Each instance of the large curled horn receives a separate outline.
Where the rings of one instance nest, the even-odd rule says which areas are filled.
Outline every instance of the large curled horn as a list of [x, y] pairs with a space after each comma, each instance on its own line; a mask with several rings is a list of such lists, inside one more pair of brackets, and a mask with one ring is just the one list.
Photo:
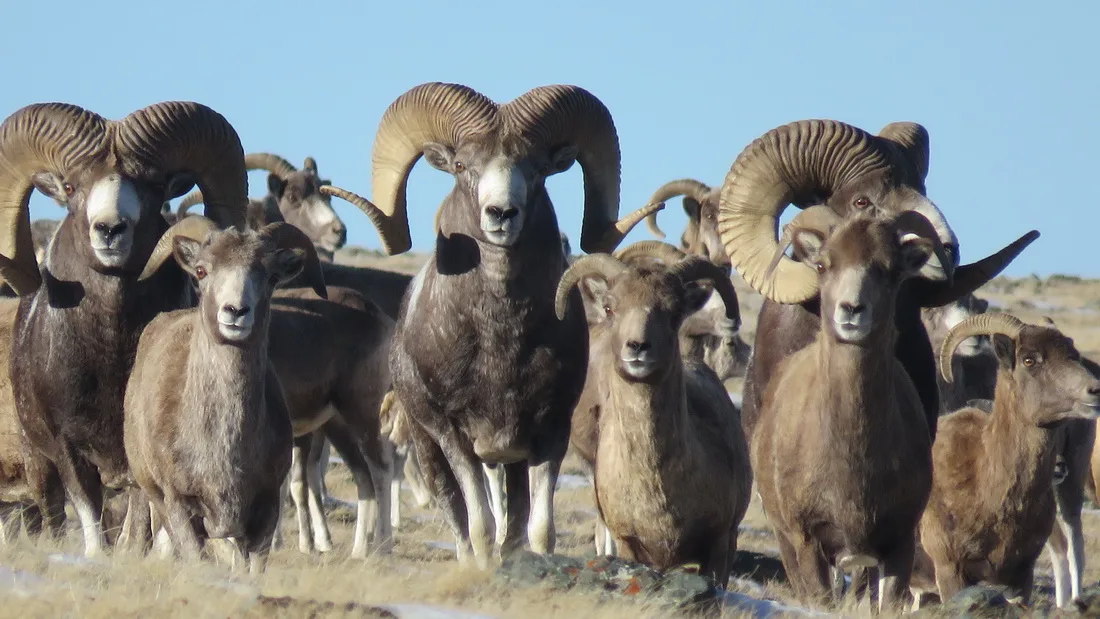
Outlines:
[[980, 335], [1004, 335], [1016, 341], [1025, 326], [1024, 322], [1009, 314], [1001, 313], [986, 313], [967, 318], [953, 328], [948, 334], [940, 348], [938, 358], [941, 374], [948, 383], [953, 383], [952, 357], [956, 348], [967, 338]]
[[618, 259], [608, 254], [590, 254], [582, 257], [572, 264], [563, 274], [558, 286], [555, 299], [555, 311], [559, 320], [564, 320], [567, 308], [570, 291], [582, 278], [597, 274], [601, 275], [611, 282], [629, 268]]
[[[894, 218], [894, 223], [902, 238], [910, 233], [933, 242], [933, 250], [943, 268], [942, 275], [936, 277], [940, 281], [952, 282], [954, 271], [953, 264], [948, 255], [933, 224], [922, 214], [916, 211], [903, 211]], [[929, 281], [937, 281], [930, 278]]]
[[807, 208], [795, 216], [785, 227], [774, 254], [770, 263], [765, 271], [764, 276], [769, 277], [785, 256], [785, 253], [793, 241], [794, 232], [799, 229], [809, 229], [819, 232], [823, 237], [828, 238], [833, 228], [844, 220], [843, 218], [830, 208], [822, 205], [817, 205]]
[[318, 190], [322, 195], [334, 196], [344, 200], [354, 205], [366, 214], [379, 233], [384, 243], [386, 239], [384, 229], [386, 222], [386, 215], [376, 206], [372, 202], [353, 192], [331, 185], [321, 185]]
[[[680, 179], [671, 181], [657, 189], [650, 198], [647, 204], [663, 203], [672, 198], [683, 195], [700, 203], [705, 202], [712, 188], [697, 180], [691, 179]], [[658, 227], [656, 213], [646, 217], [647, 228], [656, 236], [663, 239], [667, 235]]]
[[726, 317], [740, 325], [740, 318], [739, 303], [736, 292], [730, 279], [723, 269], [706, 259], [698, 256], [692, 256], [669, 268], [686, 284], [704, 279], [711, 281], [713, 288], [721, 297], [726, 309]]
[[275, 222], [265, 226], [260, 230], [259, 235], [269, 238], [277, 249], [302, 249], [305, 253], [305, 263], [303, 271], [305, 280], [320, 298], [327, 299], [327, 291], [320, 261], [312, 240], [298, 228], [286, 222]]
[[187, 216], [189, 209], [204, 202], [204, 201], [201, 191], [196, 190], [185, 196], [178, 205], [176, 213], [177, 219], [181, 219]]
[[682, 250], [668, 243], [652, 240], [647, 240], [634, 243], [618, 251], [613, 255], [619, 260], [628, 264], [639, 258], [655, 259], [663, 262], [670, 266], [684, 259], [686, 255]]
[[203, 243], [209, 233], [218, 230], [218, 226], [213, 220], [203, 216], [195, 215], [180, 219], [165, 232], [158, 241], [137, 280], [141, 281], [153, 276], [173, 254], [174, 237], [181, 236]]
[[277, 155], [269, 153], [250, 153], [245, 156], [245, 165], [248, 170], [265, 170], [281, 178], [285, 179], [291, 174], [297, 171], [294, 165], [285, 159]]
[[953, 274], [953, 282], [920, 282], [922, 287], [919, 297], [921, 306], [929, 308], [946, 305], [974, 292], [998, 275], [1029, 245], [1041, 236], [1037, 230], [1032, 230], [994, 254], [974, 263], [957, 267]]
[[20, 297], [35, 292], [42, 283], [33, 243], [28, 204], [33, 187], [32, 176], [42, 172], [49, 172], [61, 176], [78, 164], [84, 164], [105, 158], [108, 153], [108, 120], [74, 105], [58, 103], [29, 105], [15, 112], [0, 125], [0, 276]]
[[878, 137], [888, 140], [894, 147], [913, 175], [910, 179], [915, 185], [923, 190], [925, 180], [929, 170], [930, 148], [930, 140], [928, 132], [921, 124], [910, 122], [895, 122], [887, 125], [879, 132]]
[[583, 171], [585, 197], [580, 246], [586, 253], [611, 252], [641, 219], [631, 219], [638, 211], [622, 220], [618, 219], [621, 176], [621, 157], [617, 132], [609, 109], [594, 95], [580, 87], [568, 85], [551, 85], [533, 89], [499, 108], [509, 135], [538, 146], [551, 147], [569, 144], [578, 148], [577, 160]]
[[178, 173], [192, 174], [203, 195], [206, 214], [224, 227], [244, 225], [248, 196], [247, 174], [242, 146], [236, 131], [222, 115], [208, 107], [197, 103], [172, 101], [155, 104], [132, 113], [120, 121], [116, 145], [120, 153], [123, 171], [136, 179], [164, 180]]
[[719, 232], [734, 269], [756, 290], [771, 300], [781, 303], [799, 303], [814, 297], [817, 292], [817, 275], [811, 267], [783, 257], [771, 277], [765, 277], [766, 270], [775, 255], [778, 217], [788, 204], [803, 205], [813, 203], [849, 181], [872, 172], [889, 168], [895, 159], [883, 148], [880, 139], [856, 127], [835, 121], [808, 120], [789, 124], [773, 129], [754, 141], [738, 155], [725, 179], [720, 195]]
[[421, 156], [426, 142], [437, 142], [455, 149], [466, 136], [491, 132], [497, 125], [497, 106], [488, 98], [465, 86], [442, 83], [427, 83], [415, 87], [402, 95], [387, 108], [379, 124], [372, 151], [372, 172], [373, 202], [384, 217], [377, 224], [385, 250], [391, 255], [403, 253], [412, 246], [407, 216], [406, 189], [408, 178], [413, 166]]

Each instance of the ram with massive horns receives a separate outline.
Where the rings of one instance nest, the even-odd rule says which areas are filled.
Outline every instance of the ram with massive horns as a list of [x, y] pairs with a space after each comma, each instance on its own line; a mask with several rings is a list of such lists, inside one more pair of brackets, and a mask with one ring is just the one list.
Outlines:
[[418, 460], [457, 538], [460, 561], [473, 556], [480, 567], [488, 565], [492, 528], [482, 464], [504, 465], [507, 488], [507, 523], [496, 534], [502, 556], [522, 544], [525, 526], [537, 553], [554, 550], [553, 495], [557, 474], [568, 444], [570, 417], [584, 383], [587, 360], [587, 329], [578, 294], [570, 294], [570, 311], [562, 322], [554, 314], [555, 289], [565, 269], [556, 214], [545, 187], [545, 179], [579, 162], [584, 173], [585, 203], [580, 245], [586, 252], [611, 251], [632, 227], [658, 207], [648, 207], [619, 221], [620, 155], [617, 134], [609, 111], [594, 95], [576, 86], [539, 87], [502, 106], [466, 86], [431, 82], [410, 89], [389, 106], [379, 124], [373, 151], [373, 204], [349, 194], [373, 219], [390, 254], [406, 251], [411, 245], [406, 209], [406, 185], [414, 163], [423, 155], [434, 168], [454, 175], [456, 185], [439, 209], [436, 250], [412, 282], [399, 318], [391, 359], [395, 392], [413, 423]]
[[[32, 104], [14, 113], [0, 125], [0, 275], [21, 298], [14, 334], [11, 377], [19, 418], [31, 444], [57, 465], [66, 492], [81, 522], [87, 555], [98, 553], [105, 544], [100, 519], [104, 485], [118, 487], [130, 482], [123, 441], [123, 396], [141, 331], [156, 315], [190, 302], [190, 290], [180, 269], [173, 265], [141, 283], [137, 278], [168, 224], [160, 212], [164, 201], [184, 194], [197, 183], [207, 198], [205, 212], [222, 226], [243, 224], [247, 197], [247, 180], [240, 138], [227, 120], [210, 108], [190, 102], [166, 102], [144, 108], [116, 122], [70, 104]], [[40, 265], [35, 257], [27, 203], [34, 187], [68, 209]]]
[[758, 319], [753, 355], [746, 378], [743, 397], [743, 421], [747, 438], [751, 443], [761, 397], [781, 360], [810, 343], [819, 328], [817, 274], [812, 266], [784, 255], [777, 238], [779, 216], [789, 203], [801, 208], [823, 204], [845, 218], [858, 214], [890, 216], [903, 211], [917, 211], [932, 223], [947, 254], [946, 262], [932, 257], [918, 277], [904, 282], [899, 293], [896, 355], [917, 387], [933, 435], [939, 408], [934, 354], [920, 315], [920, 308], [941, 306], [976, 290], [998, 274], [1040, 234], [1033, 230], [998, 252], [976, 263], [960, 266], [957, 238], [938, 207], [926, 196], [925, 183], [929, 161], [929, 135], [922, 125], [905, 122], [891, 123], [876, 135], [837, 121], [806, 120], [772, 129], [745, 148], [733, 163], [721, 190], [718, 229], [733, 267], [756, 290], [766, 297]]

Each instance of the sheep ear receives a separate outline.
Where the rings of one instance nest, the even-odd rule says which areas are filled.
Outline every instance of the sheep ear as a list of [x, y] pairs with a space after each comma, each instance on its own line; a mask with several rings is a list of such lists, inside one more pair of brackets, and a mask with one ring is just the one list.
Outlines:
[[598, 276], [589, 276], [582, 278], [577, 287], [581, 294], [584, 310], [589, 322], [594, 323], [603, 320], [606, 314], [603, 308], [608, 297], [610, 287], [606, 279]]
[[689, 196], [685, 196], [682, 201], [684, 210], [688, 217], [695, 220], [699, 220], [701, 213], [701, 206], [699, 202]]
[[571, 145], [564, 145], [553, 152], [550, 157], [548, 176], [564, 172], [571, 168], [575, 162], [579, 153], [578, 147]]
[[47, 172], [40, 172], [32, 175], [31, 180], [35, 188], [40, 192], [53, 200], [59, 205], [63, 207], [67, 206], [68, 198], [64, 191], [64, 184], [62, 179], [53, 173]]
[[172, 239], [173, 247], [173, 256], [182, 269], [192, 276], [195, 276], [196, 268], [198, 259], [201, 249], [201, 243], [193, 239], [181, 235], [177, 236]]
[[810, 263], [817, 263], [822, 257], [822, 250], [825, 242], [825, 238], [823, 234], [816, 230], [804, 228], [796, 228], [792, 233], [792, 244], [796, 254], [802, 256], [804, 260]]
[[933, 254], [934, 248], [934, 242], [928, 239], [918, 237], [906, 241], [901, 244], [899, 256], [899, 269], [904, 277], [908, 277], [915, 276], [925, 264]]
[[304, 268], [306, 252], [302, 249], [296, 248], [279, 249], [275, 252], [273, 264], [273, 273], [278, 279], [277, 285], [281, 285], [286, 283], [296, 277]]
[[453, 174], [455, 173], [454, 165], [455, 157], [455, 151], [448, 146], [434, 142], [429, 142], [424, 145], [422, 152], [425, 158], [431, 166], [441, 171]]
[[685, 293], [685, 316], [689, 316], [703, 308], [709, 300], [713, 292], [713, 286], [710, 282], [699, 281], [690, 283], [686, 286]]
[[1009, 371], [1013, 371], [1015, 367], [1016, 350], [1014, 339], [1004, 335], [997, 334], [992, 336], [993, 346], [1000, 367]]
[[273, 196], [281, 197], [286, 187], [286, 181], [274, 173], [268, 174], [267, 183], [269, 191]]

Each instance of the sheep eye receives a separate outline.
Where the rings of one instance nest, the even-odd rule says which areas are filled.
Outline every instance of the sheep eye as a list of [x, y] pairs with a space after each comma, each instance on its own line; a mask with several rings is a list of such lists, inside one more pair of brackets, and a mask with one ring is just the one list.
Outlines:
[[814, 264], [815, 271], [819, 274], [824, 274], [826, 269], [824, 263], [820, 262], [818, 262]]
[[74, 187], [71, 183], [63, 183], [63, 190], [66, 196], [72, 196], [75, 191]]
[[1028, 356], [1023, 359], [1023, 362], [1025, 366], [1030, 367], [1034, 366], [1036, 364], [1036, 360], [1034, 357]]
[[868, 198], [862, 196], [854, 199], [853, 205], [858, 209], [864, 209], [866, 208], [871, 204]]
[[603, 308], [604, 311], [606, 316], [612, 316], [614, 312], [609, 304], [605, 304]]
[[205, 268], [201, 266], [196, 266], [195, 272], [196, 278], [201, 280], [207, 276], [207, 272]]
[[457, 160], [454, 164], [454, 168], [456, 173], [460, 173], [465, 172], [466, 168], [465, 164]]

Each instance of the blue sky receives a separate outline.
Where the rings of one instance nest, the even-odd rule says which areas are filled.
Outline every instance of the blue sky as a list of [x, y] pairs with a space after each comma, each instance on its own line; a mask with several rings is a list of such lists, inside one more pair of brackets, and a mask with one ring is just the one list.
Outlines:
[[[1007, 271], [1013, 275], [1067, 273], [1100, 276], [1100, 263], [1080, 259], [1100, 220], [1084, 182], [1096, 173], [1100, 135], [1100, 56], [1095, 29], [1100, 5], [1088, 2], [857, 2], [853, 1], [599, 2], [595, 1], [517, 2], [198, 0], [180, 2], [56, 0], [50, 3], [4, 2], [0, 18], [7, 26], [0, 40], [0, 116], [35, 101], [67, 100], [114, 119], [159, 100], [197, 100], [221, 112], [235, 125], [247, 151], [277, 152], [298, 165], [310, 154], [334, 183], [370, 196], [370, 149], [381, 112], [400, 94], [422, 81], [459, 81], [503, 102], [539, 85], [571, 82], [600, 96], [615, 118], [623, 154], [622, 213], [641, 206], [655, 188], [673, 178], [692, 177], [718, 185], [741, 148], [772, 127], [803, 118], [833, 118], [873, 131], [898, 119], [920, 122], [930, 130], [932, 147], [928, 190], [959, 234], [964, 262], [982, 257], [1034, 227], [1044, 234]], [[415, 252], [432, 249], [431, 217], [453, 181], [421, 161], [409, 182]], [[579, 165], [548, 182], [563, 228], [576, 243], [583, 195]], [[349, 244], [380, 247], [371, 223], [351, 205], [336, 205], [349, 227]], [[677, 199], [661, 214], [662, 226], [676, 240], [685, 222]], [[54, 204], [36, 195], [33, 217], [59, 217]], [[251, 196], [266, 192], [265, 173], [250, 174]], [[628, 240], [648, 238], [640, 225]]]

